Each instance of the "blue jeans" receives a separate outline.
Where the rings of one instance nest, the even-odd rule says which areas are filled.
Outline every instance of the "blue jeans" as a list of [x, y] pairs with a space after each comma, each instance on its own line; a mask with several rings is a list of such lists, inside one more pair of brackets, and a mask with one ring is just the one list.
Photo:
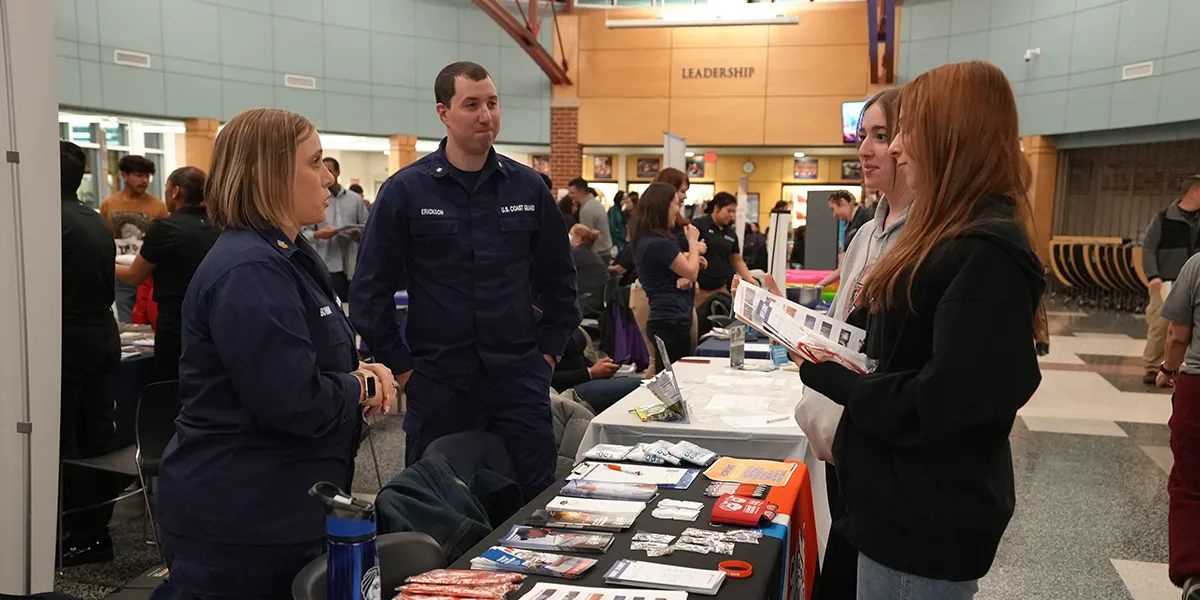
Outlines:
[[133, 310], [135, 306], [138, 287], [117, 279], [115, 282], [114, 290], [118, 321], [121, 323], [131, 323]]
[[613, 379], [592, 380], [577, 385], [573, 388], [579, 395], [593, 410], [597, 416], [640, 386], [642, 381], [640, 378], [611, 378]]
[[973, 598], [978, 589], [977, 580], [957, 582], [927, 578], [909, 574], [885, 566], [860, 553], [858, 559], [857, 591], [856, 600], [969, 600]]

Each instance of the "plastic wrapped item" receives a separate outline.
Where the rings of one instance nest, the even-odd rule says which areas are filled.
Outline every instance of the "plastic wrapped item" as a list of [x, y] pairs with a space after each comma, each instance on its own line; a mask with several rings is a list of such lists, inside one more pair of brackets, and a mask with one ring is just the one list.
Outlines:
[[667, 508], [691, 510], [701, 510], [704, 508], [704, 504], [700, 502], [676, 500], [672, 499], [664, 499], [659, 502], [658, 507]]
[[670, 447], [669, 452], [671, 455], [688, 462], [703, 467], [707, 467], [717, 460], [718, 454], [687, 441], [681, 441]]
[[665, 464], [666, 460], [648, 448], [649, 444], [639, 443], [626, 455], [626, 460], [658, 465]]
[[584, 455], [588, 459], [604, 461], [616, 461], [625, 460], [627, 456], [633, 448], [632, 446], [627, 446], [611, 444], [598, 444], [587, 451]]
[[657, 557], [669, 555], [673, 553], [673, 549], [670, 544], [658, 542], [642, 541], [636, 541], [631, 543], [631, 550], [638, 551], [645, 551], [648, 557]]
[[464, 598], [481, 598], [485, 599], [502, 598], [511, 592], [521, 588], [519, 584], [505, 583], [479, 586], [471, 585], [442, 585], [416, 583], [400, 586], [397, 590], [403, 595], [426, 595], [449, 596]]
[[666, 462], [674, 466], [681, 465], [681, 460], [677, 457], [672, 455], [670, 451], [672, 444], [664, 440], [659, 440], [648, 445], [648, 452], [652, 452], [656, 455], [660, 457]]
[[672, 545], [672, 549], [678, 551], [686, 551], [701, 554], [709, 554], [711, 551], [708, 545], [690, 544], [681, 542]]
[[675, 540], [676, 536], [665, 534], [652, 533], [639, 531], [632, 538], [634, 542], [651, 542], [668, 544]]
[[723, 539], [737, 543], [743, 543], [758, 544], [763, 535], [761, 531], [749, 529], [738, 529], [724, 532]]
[[518, 573], [486, 572], [476, 570], [454, 569], [439, 569], [410, 577], [405, 580], [406, 583], [416, 583], [446, 585], [484, 585], [508, 583], [519, 583], [525, 580], [526, 575]]
[[657, 507], [651, 513], [654, 518], [669, 520], [694, 521], [698, 519], [701, 511], [697, 510], [663, 507]]

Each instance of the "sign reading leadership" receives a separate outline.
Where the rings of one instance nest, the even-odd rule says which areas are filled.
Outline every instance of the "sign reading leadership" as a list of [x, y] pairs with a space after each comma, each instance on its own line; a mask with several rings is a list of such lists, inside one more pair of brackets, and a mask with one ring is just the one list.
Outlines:
[[693, 68], [681, 68], [681, 76], [684, 79], [747, 79], [752, 77], [756, 68], [747, 66], [748, 67], [715, 67]]

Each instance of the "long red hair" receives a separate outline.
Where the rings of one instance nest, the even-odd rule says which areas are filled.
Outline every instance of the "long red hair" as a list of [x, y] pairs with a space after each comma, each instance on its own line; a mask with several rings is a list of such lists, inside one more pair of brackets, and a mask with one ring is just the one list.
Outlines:
[[906, 298], [910, 301], [915, 274], [934, 248], [953, 238], [975, 222], [980, 204], [989, 197], [1002, 195], [1010, 198], [1015, 219], [1025, 227], [1027, 240], [1032, 248], [1032, 214], [1027, 195], [1032, 173], [1020, 146], [1018, 111], [1012, 89], [1002, 70], [984, 60], [948, 64], [924, 73], [902, 88], [899, 130], [909, 163], [906, 168], [915, 170], [916, 178], [913, 199], [901, 237], [877, 262], [863, 288], [875, 311], [895, 305], [901, 291], [896, 286], [907, 277]]

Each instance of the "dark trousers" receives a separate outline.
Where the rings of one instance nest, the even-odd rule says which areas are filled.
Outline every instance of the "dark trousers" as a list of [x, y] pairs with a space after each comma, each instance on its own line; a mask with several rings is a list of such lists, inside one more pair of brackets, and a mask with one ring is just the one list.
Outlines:
[[579, 394], [580, 398], [590, 406], [595, 414], [600, 414], [640, 386], [642, 381], [640, 378], [627, 378], [627, 377], [587, 381], [572, 388]]
[[[693, 353], [691, 337], [691, 325], [674, 325], [651, 321], [647, 325], [647, 334], [655, 351], [656, 373], [664, 370], [666, 365], [674, 362]], [[668, 356], [662, 357], [654, 337], [661, 338], [665, 345]]]
[[150, 600], [292, 600], [291, 584], [297, 574], [310, 562], [324, 552], [324, 545], [320, 543], [265, 547], [242, 547], [181, 540], [164, 531], [161, 536], [169, 575], [150, 595]]
[[153, 382], [169, 381], [178, 379], [178, 367], [182, 349], [181, 330], [181, 317], [162, 309], [161, 303], [160, 310], [155, 331], [153, 365]]
[[[824, 561], [814, 585], [813, 600], [855, 600], [857, 591], [858, 563], [859, 553], [842, 534], [835, 524], [830, 529], [825, 551]], [[830, 507], [831, 521], [835, 523], [846, 515], [847, 508], [844, 499], [840, 496], [838, 479], [833, 465], [826, 465], [827, 494]]]
[[530, 500], [553, 483], [557, 457], [549, 394], [552, 369], [538, 354], [528, 369], [496, 375], [489, 374], [481, 370], [468, 389], [458, 389], [414, 371], [406, 384], [407, 408], [404, 424], [406, 439], [405, 461], [408, 467], [421, 458], [428, 444], [441, 437], [458, 432], [485, 430], [501, 438], [515, 468], [524, 499]]
[[[120, 361], [120, 347], [115, 325], [93, 331], [64, 329], [61, 381], [60, 458], [90, 458], [113, 451], [114, 419], [113, 375]], [[116, 496], [119, 479], [114, 475], [94, 470], [64, 465], [62, 469], [62, 504], [65, 511], [100, 503]], [[81, 540], [94, 540], [108, 535], [108, 523], [112, 516], [113, 505], [104, 506], [64, 516], [64, 533]]]
[[334, 292], [342, 303], [348, 302], [350, 281], [345, 272], [330, 272]]
[[1172, 415], [1169, 420], [1170, 444], [1174, 460], [1168, 481], [1169, 508], [1168, 517], [1169, 561], [1169, 577], [1177, 585], [1183, 585], [1188, 578], [1200, 577], [1200, 376], [1181, 374], [1177, 377], [1173, 401]]

